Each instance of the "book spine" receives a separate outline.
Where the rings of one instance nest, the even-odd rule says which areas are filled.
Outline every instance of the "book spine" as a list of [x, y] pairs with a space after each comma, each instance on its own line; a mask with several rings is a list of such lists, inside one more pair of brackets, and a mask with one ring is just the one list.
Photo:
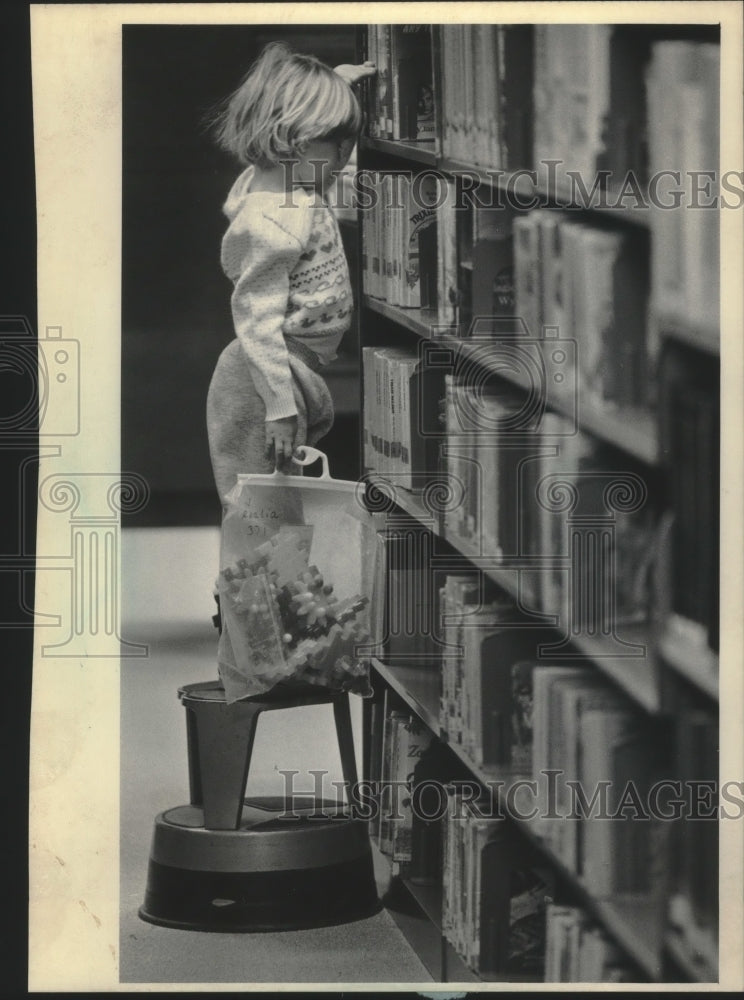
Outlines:
[[391, 429], [390, 440], [390, 463], [389, 472], [397, 484], [400, 471], [400, 440], [401, 436], [400, 421], [400, 394], [399, 360], [394, 354], [388, 357], [388, 369], [387, 374], [389, 386], [390, 414], [390, 425]]
[[381, 851], [386, 851], [384, 846], [387, 834], [387, 825], [390, 809], [389, 792], [389, 785], [392, 762], [392, 743], [393, 739], [389, 689], [385, 689], [384, 695], [383, 712], [382, 757], [380, 769], [381, 788], [379, 813], [377, 818], [376, 841]]
[[[377, 78], [373, 77], [368, 80], [367, 126], [369, 138], [378, 138], [380, 129], [380, 117], [379, 88]], [[379, 65], [378, 46], [379, 26], [371, 23], [368, 27], [367, 38], [367, 59], [376, 65]]]
[[400, 72], [401, 55], [400, 50], [400, 38], [401, 26], [393, 25], [389, 27], [390, 37], [390, 113], [391, 122], [390, 138], [397, 141], [403, 137], [401, 126]]
[[[626, 712], [590, 711], [583, 713], [580, 723], [582, 770], [582, 781], [586, 789], [592, 791], [603, 782], [611, 781], [612, 771], [612, 748], [628, 725], [632, 725], [634, 719]], [[586, 883], [592, 885], [593, 893], [600, 898], [610, 897], [615, 890], [614, 865], [613, 861], [615, 838], [613, 827], [617, 820], [593, 820], [584, 820], [582, 832], [583, 853], [580, 859], [582, 873]], [[609, 804], [609, 813], [613, 811], [612, 800], [619, 795], [619, 790], [610, 788], [612, 795]]]
[[455, 200], [455, 183], [443, 178], [443, 201], [437, 213], [438, 233], [438, 322], [445, 326], [456, 328], [458, 321], [458, 307], [457, 242]]
[[403, 193], [403, 185], [404, 179], [401, 174], [393, 175], [394, 217], [393, 252], [395, 291], [394, 303], [400, 307], [404, 307], [405, 287], [405, 248], [406, 244], [405, 229], [407, 219], [404, 206]]
[[399, 369], [400, 375], [401, 445], [401, 487], [410, 490], [414, 489], [412, 470], [413, 437], [416, 433], [417, 429], [414, 423], [414, 417], [411, 406], [411, 381], [414, 375], [417, 362], [417, 358], [409, 358], [402, 361]]
[[491, 637], [483, 636], [480, 642], [480, 653], [478, 667], [479, 686], [478, 723], [474, 729], [478, 736], [477, 759], [480, 764], [509, 763], [511, 743], [511, 658], [504, 654], [503, 646], [508, 645], [507, 637], [501, 632]]
[[392, 137], [392, 75], [391, 52], [391, 33], [392, 29], [390, 25], [384, 24], [379, 26], [378, 49], [378, 90], [380, 97], [379, 138], [388, 139]]
[[380, 250], [380, 175], [376, 171], [370, 173], [370, 182], [372, 189], [374, 201], [371, 209], [367, 216], [369, 228], [370, 264], [369, 281], [369, 295], [380, 298], [381, 293], [380, 278], [381, 259]]
[[542, 276], [543, 323], [548, 326], [558, 327], [562, 335], [568, 336], [563, 309], [562, 274], [562, 229], [561, 220], [552, 213], [543, 213], [539, 220], [541, 244], [543, 248], [542, 257], [544, 265]]
[[464, 30], [462, 25], [455, 25], [453, 29], [453, 41], [455, 60], [452, 74], [454, 86], [452, 108], [452, 156], [459, 160], [465, 155], [465, 147], [463, 138], [466, 92], [465, 74], [469, 70], [465, 60], [464, 37]]
[[374, 469], [375, 461], [374, 436], [374, 397], [375, 393], [374, 382], [375, 375], [374, 370], [374, 349], [365, 345], [362, 349], [363, 399], [363, 460], [365, 469], [370, 470]]
[[[687, 112], [681, 101], [680, 85], [690, 74], [689, 64], [694, 55], [693, 42], [664, 41], [653, 44], [647, 79], [649, 155], [651, 176], [668, 168], [670, 164], [683, 165], [682, 130]], [[673, 319], [682, 319], [686, 304], [683, 257], [685, 245], [683, 227], [685, 208], [681, 205], [673, 208], [654, 207], [652, 214], [652, 252], [651, 271], [653, 278], [654, 309], [658, 315]], [[667, 198], [669, 193], [660, 186], [659, 198]]]
[[406, 863], [410, 861], [410, 846], [402, 805], [407, 796], [405, 789], [409, 779], [409, 764], [411, 717], [404, 714], [396, 720], [396, 732], [394, 744], [395, 753], [391, 770], [393, 785], [392, 801], [393, 805], [393, 815], [390, 822], [390, 852], [392, 860], [399, 863]]
[[384, 381], [383, 362], [379, 349], [375, 349], [373, 353], [375, 364], [375, 397], [374, 424], [376, 431], [376, 452], [375, 469], [380, 475], [384, 474], [385, 465], [384, 452], [385, 448], [384, 403]]
[[553, 140], [551, 125], [554, 119], [552, 105], [553, 86], [550, 77], [550, 61], [549, 57], [550, 45], [549, 32], [550, 26], [545, 24], [536, 24], [534, 30], [535, 43], [534, 54], [534, 69], [533, 98], [535, 122], [534, 127], [534, 166], [540, 179], [546, 175], [542, 165], [546, 159], [556, 158], [556, 149]]
[[540, 282], [539, 263], [539, 244], [538, 221], [534, 212], [528, 215], [519, 217], [513, 222], [515, 266], [515, 288], [517, 315], [525, 323], [529, 336], [538, 337], [540, 332], [539, 301], [539, 294], [538, 290]]

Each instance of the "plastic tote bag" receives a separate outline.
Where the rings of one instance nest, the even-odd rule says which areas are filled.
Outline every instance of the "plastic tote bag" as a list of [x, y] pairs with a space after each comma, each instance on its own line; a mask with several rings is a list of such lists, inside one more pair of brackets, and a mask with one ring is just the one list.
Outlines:
[[360, 483], [331, 479], [325, 454], [305, 445], [295, 460], [304, 467], [320, 459], [324, 468], [320, 478], [282, 473], [239, 475], [237, 485], [227, 494], [221, 529], [220, 571], [218, 584], [223, 625], [218, 648], [219, 671], [228, 703], [262, 693], [285, 681], [295, 686], [316, 685], [370, 696], [369, 663], [361, 655], [370, 638], [369, 606], [374, 575], [375, 518], [363, 508]]

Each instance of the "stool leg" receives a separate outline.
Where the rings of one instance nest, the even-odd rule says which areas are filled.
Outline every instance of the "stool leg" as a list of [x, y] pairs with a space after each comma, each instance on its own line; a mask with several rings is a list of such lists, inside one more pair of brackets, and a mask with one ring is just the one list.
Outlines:
[[196, 714], [193, 709], [186, 707], [187, 749], [190, 793], [190, 803], [194, 806], [199, 807], [203, 806], [202, 795], [202, 788], [198, 749], [198, 726]]
[[248, 703], [228, 705], [211, 703], [197, 708], [198, 728], [197, 750], [199, 763], [200, 789], [204, 811], [205, 827], [209, 829], [239, 829], [251, 753], [259, 714], [263, 706]]
[[333, 710], [341, 759], [343, 778], [347, 785], [347, 801], [352, 802], [352, 791], [358, 780], [357, 774], [353, 736], [350, 713], [349, 698], [348, 694], [343, 694], [333, 699]]

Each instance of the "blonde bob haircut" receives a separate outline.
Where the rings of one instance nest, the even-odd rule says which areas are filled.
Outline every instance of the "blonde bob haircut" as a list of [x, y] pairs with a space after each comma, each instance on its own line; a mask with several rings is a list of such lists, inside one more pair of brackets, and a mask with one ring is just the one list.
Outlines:
[[361, 124], [361, 111], [350, 86], [329, 67], [313, 56], [295, 53], [285, 43], [273, 42], [266, 46], [236, 91], [227, 98], [214, 120], [214, 133], [218, 144], [244, 164], [253, 164], [267, 168], [303, 152], [309, 142], [318, 140], [341, 141], [357, 137]]

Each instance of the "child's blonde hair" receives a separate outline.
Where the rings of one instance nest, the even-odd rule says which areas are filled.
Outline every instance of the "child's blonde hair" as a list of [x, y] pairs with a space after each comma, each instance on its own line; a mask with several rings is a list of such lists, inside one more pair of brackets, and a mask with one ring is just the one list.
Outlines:
[[241, 163], [269, 167], [302, 152], [308, 143], [317, 140], [341, 141], [357, 137], [361, 124], [361, 113], [356, 98], [347, 83], [329, 67], [313, 56], [295, 53], [284, 43], [274, 42], [266, 46], [238, 88], [227, 100], [215, 121], [215, 136], [220, 146], [237, 157]]

